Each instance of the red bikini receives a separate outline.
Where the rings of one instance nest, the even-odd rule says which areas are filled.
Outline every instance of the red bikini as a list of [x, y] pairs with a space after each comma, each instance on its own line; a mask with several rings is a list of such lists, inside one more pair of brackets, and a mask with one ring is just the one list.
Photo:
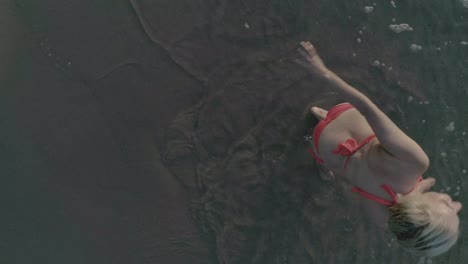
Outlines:
[[[390, 201], [381, 198], [369, 193], [358, 187], [354, 187], [351, 191], [356, 192], [362, 196], [375, 201], [383, 205], [388, 206], [392, 206], [396, 204], [397, 204], [397, 196], [393, 190], [390, 186], [386, 184], [382, 184], [381, 187], [390, 195], [391, 199]], [[419, 176], [418, 181], [418, 183], [423, 180], [423, 176]], [[407, 193], [409, 193], [417, 186], [415, 186]]]
[[[315, 127], [313, 131], [313, 140], [315, 148], [317, 152], [316, 154], [313, 149], [309, 147], [309, 151], [319, 164], [321, 164], [324, 162], [319, 156], [319, 140], [324, 128], [340, 115], [346, 111], [355, 107], [348, 103], [344, 103], [335, 106], [329, 110], [327, 116], [318, 123]], [[347, 156], [344, 166], [345, 170], [350, 157], [366, 144], [376, 137], [374, 134], [366, 138], [359, 144], [353, 139], [347, 139], [345, 142], [338, 144], [337, 149], [333, 150], [332, 153], [338, 155]]]
[[[309, 147], [309, 151], [315, 160], [320, 164], [324, 162], [319, 155], [319, 144], [320, 136], [324, 128], [341, 114], [350, 109], [354, 108], [351, 104], [347, 103], [343, 103], [335, 106], [328, 111], [327, 116], [318, 123], [314, 129], [313, 134], [313, 140], [315, 148], [317, 152], [316, 154], [313, 149]], [[372, 134], [358, 144], [355, 140], [351, 138], [342, 143], [338, 144], [337, 148], [331, 152], [334, 154], [339, 155], [347, 157], [344, 164], [344, 168], [345, 170], [351, 157], [351, 156], [368, 143], [376, 137], [376, 135]], [[391, 199], [390, 201], [381, 198], [367, 192], [358, 187], [354, 187], [351, 191], [356, 192], [364, 197], [375, 201], [379, 203], [387, 206], [391, 206], [396, 204], [397, 202], [395, 193], [389, 185], [383, 184], [381, 187], [390, 195]], [[418, 180], [419, 182], [423, 179], [421, 175]]]

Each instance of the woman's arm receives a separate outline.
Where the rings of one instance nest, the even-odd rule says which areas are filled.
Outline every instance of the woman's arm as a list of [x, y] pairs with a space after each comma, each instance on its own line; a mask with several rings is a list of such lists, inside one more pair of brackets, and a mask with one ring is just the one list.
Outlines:
[[347, 83], [325, 66], [313, 46], [308, 42], [301, 42], [301, 46], [298, 50], [302, 58], [295, 60], [313, 74], [324, 79], [328, 82], [337, 90], [344, 95], [345, 99], [358, 109], [364, 116], [375, 133], [385, 151], [390, 155], [397, 159], [410, 165], [415, 169], [425, 171], [429, 165], [429, 160], [427, 156], [417, 143], [409, 137], [402, 131], [367, 97], [359, 91]]

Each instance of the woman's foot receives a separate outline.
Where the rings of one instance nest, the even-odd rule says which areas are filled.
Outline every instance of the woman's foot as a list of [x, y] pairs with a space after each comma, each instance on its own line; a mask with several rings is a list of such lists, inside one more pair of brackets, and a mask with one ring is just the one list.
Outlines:
[[310, 110], [313, 115], [319, 120], [321, 120], [325, 118], [328, 112], [328, 111], [325, 110], [321, 108], [314, 106], [310, 108]]

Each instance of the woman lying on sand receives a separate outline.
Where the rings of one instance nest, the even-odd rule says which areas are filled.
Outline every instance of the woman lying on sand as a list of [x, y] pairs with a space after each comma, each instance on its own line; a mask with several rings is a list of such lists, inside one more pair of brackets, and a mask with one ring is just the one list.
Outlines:
[[444, 253], [457, 242], [459, 234], [459, 219], [457, 214], [462, 208], [461, 202], [454, 202], [448, 194], [428, 191], [435, 182], [434, 178], [423, 179], [422, 175], [429, 167], [429, 159], [420, 146], [403, 132], [366, 96], [348, 84], [325, 66], [311, 42], [301, 42], [298, 52], [300, 56], [295, 60], [314, 76], [322, 78], [338, 91], [349, 102], [337, 105], [327, 111], [318, 107], [313, 107], [309, 110], [319, 121], [313, 132], [313, 146], [310, 151], [314, 158], [333, 175], [342, 179], [354, 186], [352, 190], [355, 194], [356, 199], [363, 199], [366, 209], [380, 226], [388, 225], [402, 247], [411, 252], [431, 257]]

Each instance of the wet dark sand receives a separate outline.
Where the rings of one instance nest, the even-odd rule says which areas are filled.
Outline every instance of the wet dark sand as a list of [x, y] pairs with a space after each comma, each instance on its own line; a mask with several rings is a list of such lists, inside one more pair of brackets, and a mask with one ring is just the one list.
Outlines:
[[[3, 176], [6, 181], [7, 197], [6, 232], [1, 232], [6, 244], [2, 246], [2, 259], [6, 263], [118, 263], [211, 263], [212, 255], [203, 241], [191, 216], [188, 195], [181, 185], [162, 165], [158, 145], [163, 129], [179, 110], [195, 102], [201, 93], [201, 86], [170, 60], [165, 52], [151, 44], [140, 30], [126, 42], [118, 43], [123, 25], [104, 27], [110, 16], [86, 13], [93, 9], [91, 2], [73, 6], [51, 2], [43, 4], [44, 11], [37, 9], [39, 22], [31, 23], [10, 4], [2, 4], [2, 36], [8, 45], [1, 50], [2, 85], [1, 101]], [[46, 9], [54, 14], [48, 19], [42, 17]], [[117, 66], [126, 60], [134, 60], [139, 62]], [[140, 62], [138, 51], [149, 61]], [[126, 8], [127, 16], [134, 19], [131, 9]], [[155, 65], [142, 66], [151, 60], [156, 61]], [[60, 10], [51, 10], [49, 6], [56, 6]], [[140, 27], [133, 19], [133, 26]]]
[[[387, 22], [383, 20], [370, 21], [355, 6], [339, 7], [350, 13], [350, 19], [321, 1], [310, 3], [274, 1], [267, 5], [261, 1], [246, 3], [234, 1], [67, 1], [44, 0], [39, 3], [24, 0], [0, 6], [0, 40], [4, 43], [0, 51], [1, 86], [0, 106], [3, 167], [7, 198], [4, 236], [8, 238], [3, 246], [5, 263], [107, 263], [416, 263], [418, 259], [401, 252], [388, 235], [377, 236], [353, 204], [344, 200], [339, 189], [328, 181], [321, 179], [302, 139], [314, 124], [314, 120], [303, 116], [306, 105], [313, 103], [326, 108], [343, 100], [321, 83], [308, 77], [290, 58], [299, 40], [309, 39], [314, 42], [328, 65], [350, 82], [357, 85], [398, 122], [405, 122], [398, 104], [398, 97], [411, 95], [417, 100], [425, 100], [419, 65], [410, 62], [416, 58], [407, 51], [407, 43], [420, 33], [395, 37], [386, 30], [373, 30]], [[356, 31], [364, 25], [371, 33], [361, 45], [356, 43]], [[392, 70], [370, 66], [377, 58], [392, 66]]]

